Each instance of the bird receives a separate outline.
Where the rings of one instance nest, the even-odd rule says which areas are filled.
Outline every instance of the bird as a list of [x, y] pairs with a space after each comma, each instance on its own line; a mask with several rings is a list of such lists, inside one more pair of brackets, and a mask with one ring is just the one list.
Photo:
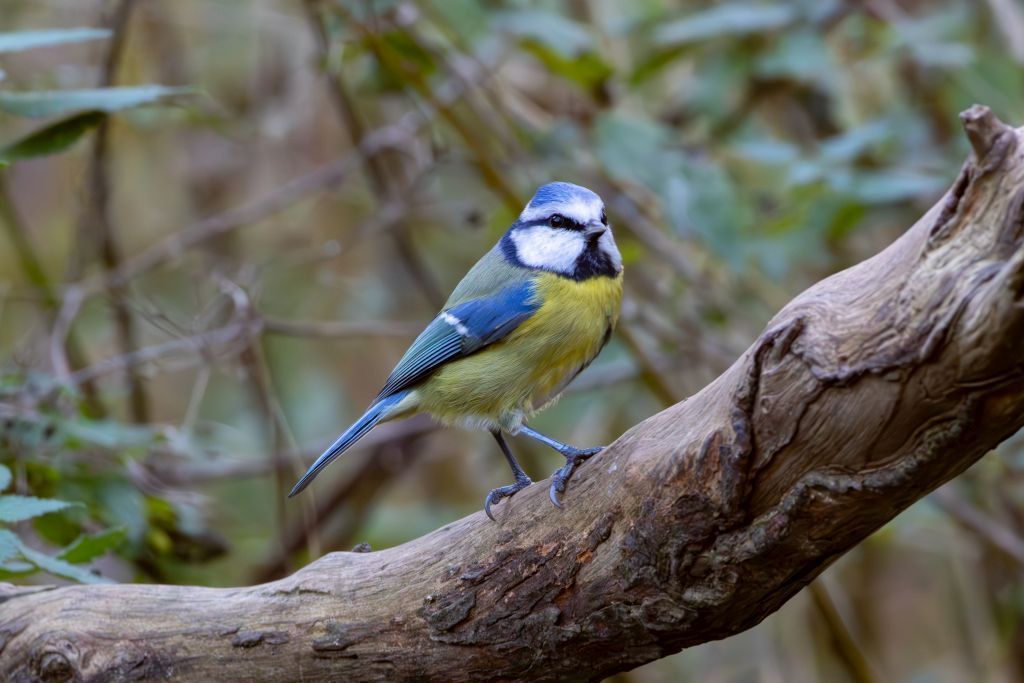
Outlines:
[[550, 502], [559, 508], [570, 477], [578, 466], [603, 448], [577, 448], [533, 430], [526, 420], [558, 398], [568, 383], [590, 364], [607, 343], [618, 320], [623, 288], [623, 265], [601, 197], [589, 189], [566, 181], [541, 185], [505, 234], [464, 276], [438, 314], [408, 348], [365, 413], [325, 450], [289, 492], [291, 498], [304, 490], [321, 471], [380, 423], [423, 413], [444, 424], [487, 430], [493, 435], [515, 478], [513, 483], [490, 490], [484, 502], [484, 513], [495, 522], [491, 507], [533, 483], [512, 452], [504, 435], [523, 435], [551, 447], [565, 458], [565, 464], [554, 473], [549, 489]]

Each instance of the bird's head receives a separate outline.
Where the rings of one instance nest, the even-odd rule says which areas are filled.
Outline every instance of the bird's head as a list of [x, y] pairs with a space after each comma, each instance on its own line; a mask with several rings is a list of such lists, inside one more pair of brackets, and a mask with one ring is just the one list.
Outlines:
[[614, 240], [601, 198], [589, 189], [566, 182], [553, 182], [540, 187], [502, 240], [502, 248], [507, 258], [524, 267], [552, 272], [579, 280], [600, 276], [616, 277], [622, 270], [621, 257]]

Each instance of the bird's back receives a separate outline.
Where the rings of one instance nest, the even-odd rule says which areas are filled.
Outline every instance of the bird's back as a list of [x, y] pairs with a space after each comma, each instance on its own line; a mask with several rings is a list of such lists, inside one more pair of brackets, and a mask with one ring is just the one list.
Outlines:
[[446, 310], [470, 300], [493, 295], [499, 290], [515, 284], [530, 281], [533, 275], [532, 271], [512, 264], [505, 258], [499, 243], [486, 253], [466, 274], [453, 291], [442, 310]]

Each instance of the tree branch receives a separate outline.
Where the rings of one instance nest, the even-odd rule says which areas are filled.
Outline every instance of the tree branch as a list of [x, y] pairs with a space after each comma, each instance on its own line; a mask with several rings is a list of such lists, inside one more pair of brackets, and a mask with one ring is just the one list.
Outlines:
[[1024, 326], [1024, 130], [1014, 131], [977, 106], [963, 116], [975, 152], [946, 196], [903, 236], [881, 254], [815, 285], [784, 308], [750, 349], [703, 391], [631, 429], [577, 474], [561, 512], [548, 505], [546, 485], [533, 486], [501, 505], [497, 525], [478, 513], [407, 544], [375, 553], [331, 553], [284, 580], [248, 588], [216, 589], [175, 586], [132, 585], [0, 588], [0, 676], [12, 680], [103, 680], [115, 677], [266, 680], [477, 679], [598, 679], [688, 647], [747, 629], [781, 606], [832, 562], [916, 500], [959, 473], [1024, 424], [1024, 371], [1019, 342]]

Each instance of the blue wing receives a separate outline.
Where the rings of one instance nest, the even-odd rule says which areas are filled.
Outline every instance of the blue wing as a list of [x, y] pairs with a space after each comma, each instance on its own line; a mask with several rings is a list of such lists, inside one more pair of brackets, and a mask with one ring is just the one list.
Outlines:
[[469, 300], [447, 309], [436, 317], [413, 343], [395, 368], [378, 396], [378, 400], [402, 390], [423, 379], [445, 363], [470, 354], [505, 337], [536, 311], [540, 304], [534, 301], [533, 283], [526, 281], [503, 288], [489, 295]]

